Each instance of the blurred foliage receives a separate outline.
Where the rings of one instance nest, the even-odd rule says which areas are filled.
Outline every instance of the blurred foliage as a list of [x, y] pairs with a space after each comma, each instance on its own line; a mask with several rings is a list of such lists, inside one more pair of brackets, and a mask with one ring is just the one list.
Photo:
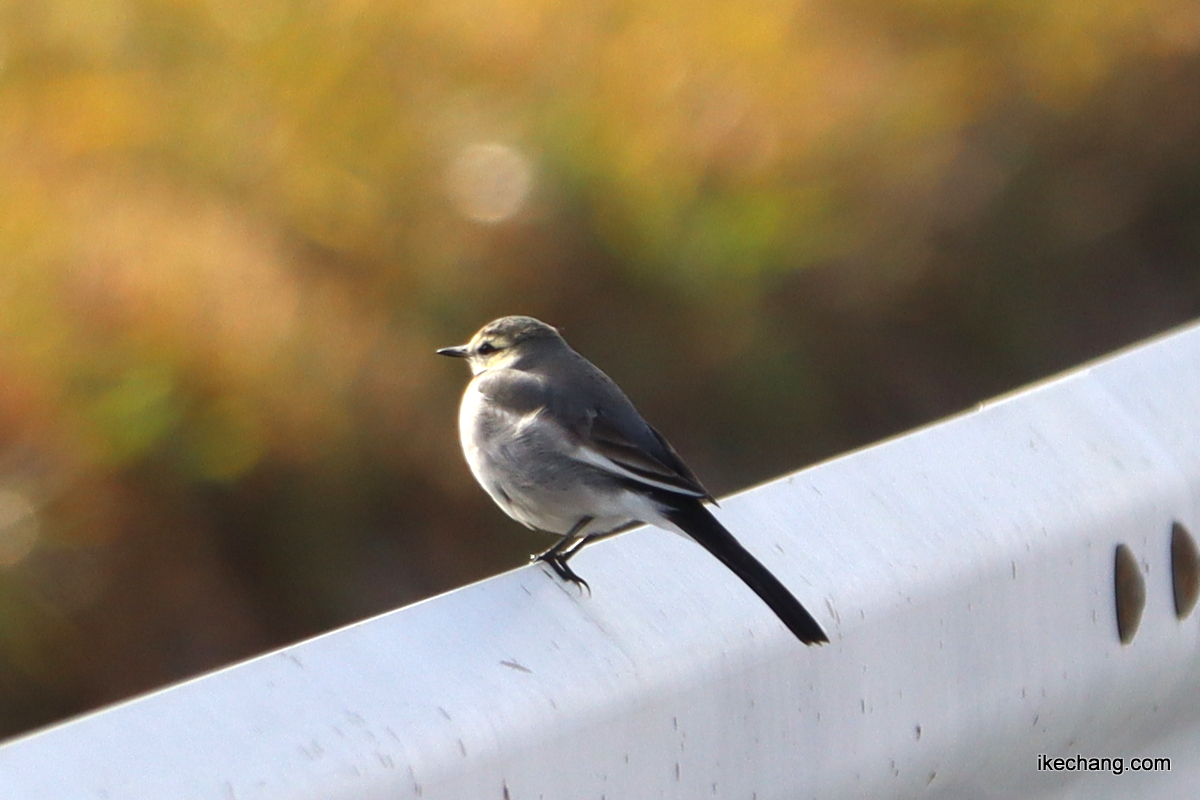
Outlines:
[[0, 0], [0, 736], [28, 728], [516, 565], [544, 541], [501, 516], [468, 477], [456, 444], [455, 408], [466, 374], [432, 355], [500, 313], [532, 313], [564, 328], [572, 343], [616, 377], [719, 493], [907, 428], [1184, 320], [1200, 311], [1200, 7], [1190, 0], [1064, 2], [1011, 0], [731, 0], [562, 3], [551, 0]]

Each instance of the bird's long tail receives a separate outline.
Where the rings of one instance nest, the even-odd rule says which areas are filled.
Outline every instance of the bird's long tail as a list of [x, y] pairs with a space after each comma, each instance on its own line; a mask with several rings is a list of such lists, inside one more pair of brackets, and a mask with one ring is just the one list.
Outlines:
[[689, 498], [686, 502], [675, 503], [662, 511], [667, 518], [717, 558], [757, 594], [799, 640], [809, 645], [829, 642], [821, 626], [781, 582], [744, 548], [724, 526], [699, 501]]

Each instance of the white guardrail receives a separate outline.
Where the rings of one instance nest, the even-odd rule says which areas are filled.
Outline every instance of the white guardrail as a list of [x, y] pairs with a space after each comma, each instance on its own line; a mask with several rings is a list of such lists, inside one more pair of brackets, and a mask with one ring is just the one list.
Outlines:
[[5, 800], [351, 798], [543, 800], [653, 798], [1195, 798], [1200, 781], [1200, 612], [1195, 613], [1200, 496], [1200, 326], [1194, 326], [979, 407], [971, 412], [729, 497], [715, 513], [813, 612], [833, 639], [826, 647], [802, 647], [755, 596], [697, 545], [646, 527], [591, 546], [573, 563], [595, 592], [589, 597], [532, 565], [31, 735], [0, 746], [0, 797]]

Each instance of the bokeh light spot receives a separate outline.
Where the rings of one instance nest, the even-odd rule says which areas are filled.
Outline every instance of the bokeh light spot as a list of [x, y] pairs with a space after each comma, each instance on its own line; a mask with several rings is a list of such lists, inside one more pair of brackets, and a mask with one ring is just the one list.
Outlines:
[[510, 145], [492, 142], [472, 144], [464, 148], [452, 162], [447, 172], [447, 190], [458, 211], [469, 219], [480, 223], [493, 224], [509, 219], [523, 207], [532, 187], [532, 169], [527, 158]]

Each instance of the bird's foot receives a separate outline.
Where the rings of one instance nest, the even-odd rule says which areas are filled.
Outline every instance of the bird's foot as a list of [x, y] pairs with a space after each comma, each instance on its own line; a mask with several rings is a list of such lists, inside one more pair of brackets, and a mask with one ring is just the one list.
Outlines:
[[569, 566], [566, 559], [559, 554], [549, 551], [531, 556], [531, 561], [547, 563], [562, 580], [576, 585], [587, 591], [589, 597], [591, 593], [589, 584], [572, 570]]

